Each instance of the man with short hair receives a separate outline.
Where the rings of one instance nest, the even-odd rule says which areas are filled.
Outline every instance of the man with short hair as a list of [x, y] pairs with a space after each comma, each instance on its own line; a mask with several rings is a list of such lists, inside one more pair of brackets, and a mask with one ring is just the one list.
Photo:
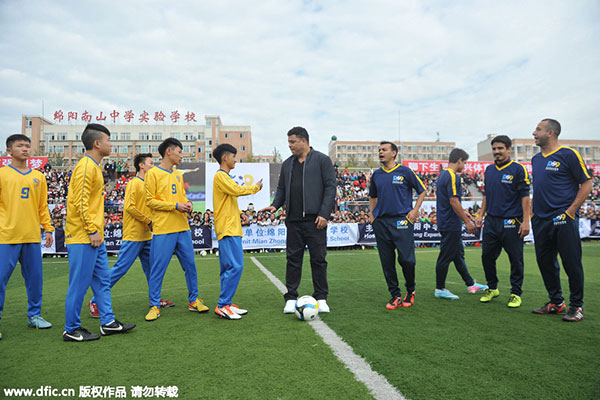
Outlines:
[[50, 247], [53, 242], [52, 233], [54, 229], [51, 223], [47, 200], [47, 183], [44, 174], [27, 166], [27, 161], [30, 155], [31, 139], [19, 133], [8, 137], [6, 141], [6, 151], [11, 157], [11, 164], [0, 168], [0, 319], [3, 309], [7, 284], [19, 260], [28, 298], [27, 317], [27, 326], [39, 329], [48, 329], [53, 325], [40, 316], [41, 312], [43, 281], [43, 270], [41, 244], [40, 225], [45, 229], [45, 247]]
[[70, 266], [69, 285], [65, 302], [65, 329], [63, 333], [63, 341], [78, 342], [97, 340], [101, 336], [91, 333], [81, 326], [80, 314], [84, 297], [90, 285], [97, 301], [101, 324], [100, 331], [103, 336], [127, 332], [134, 328], [136, 324], [124, 324], [115, 319], [112, 309], [109, 266], [104, 239], [104, 182], [101, 166], [102, 159], [111, 153], [110, 131], [101, 124], [88, 124], [82, 134], [82, 141], [86, 150], [85, 156], [78, 162], [71, 176], [67, 200], [67, 219], [65, 227], [65, 238]]
[[544, 119], [537, 126], [533, 134], [536, 144], [542, 150], [532, 158], [533, 190], [533, 213], [532, 223], [537, 261], [550, 301], [543, 306], [532, 311], [537, 314], [564, 314], [566, 309], [560, 283], [560, 268], [557, 258], [559, 253], [569, 281], [570, 295], [569, 309], [563, 317], [563, 321], [572, 322], [580, 321], [584, 318], [583, 307], [584, 278], [580, 237], [578, 210], [592, 190], [592, 182], [583, 160], [576, 150], [559, 145], [558, 140], [561, 130], [560, 123], [553, 119]]
[[489, 287], [476, 283], [469, 273], [464, 257], [464, 248], [462, 240], [462, 220], [465, 224], [467, 231], [472, 234], [476, 233], [476, 228], [469, 216], [463, 209], [461, 204], [462, 188], [460, 175], [469, 156], [467, 152], [459, 148], [455, 148], [450, 152], [448, 168], [444, 169], [439, 175], [437, 182], [436, 196], [437, 220], [438, 230], [441, 234], [440, 252], [436, 264], [436, 288], [434, 292], [435, 297], [447, 299], [460, 299], [444, 287], [450, 262], [454, 262], [456, 268], [466, 285], [468, 293], [476, 293]]
[[310, 146], [308, 132], [303, 127], [293, 127], [287, 134], [289, 147], [292, 154], [282, 165], [276, 193], [272, 204], [260, 211], [268, 211], [272, 213], [285, 204], [287, 209], [286, 225], [287, 229], [286, 248], [287, 253], [286, 280], [287, 293], [283, 296], [286, 302], [283, 313], [294, 313], [302, 271], [302, 263], [305, 247], [309, 248], [313, 285], [314, 289], [313, 296], [318, 301], [320, 313], [325, 313], [331, 311], [327, 302], [328, 291], [326, 254], [327, 250], [327, 223], [333, 208], [336, 190], [335, 172], [330, 157], [315, 150]]
[[213, 152], [213, 156], [220, 163], [220, 168], [214, 176], [213, 189], [213, 201], [215, 212], [215, 231], [219, 244], [219, 254], [221, 293], [214, 313], [221, 318], [232, 320], [240, 320], [248, 311], [231, 302], [237, 289], [243, 270], [242, 226], [240, 218], [247, 219], [246, 214], [239, 210], [237, 197], [257, 193], [262, 187], [262, 179], [256, 185], [248, 186], [239, 186], [228, 173], [235, 167], [237, 150], [232, 144], [225, 143], [217, 146]]
[[[417, 218], [426, 193], [424, 184], [411, 169], [395, 162], [398, 151], [396, 144], [386, 141], [381, 141], [378, 152], [382, 167], [374, 172], [371, 179], [369, 193], [370, 211], [377, 244], [377, 248], [388, 289], [392, 297], [385, 307], [390, 310], [400, 307], [410, 307], [414, 305], [415, 281], [415, 269], [416, 261], [414, 249], [414, 223]], [[402, 300], [395, 263], [395, 252], [398, 252], [398, 262], [401, 266], [405, 280], [406, 294]], [[414, 208], [412, 199], [413, 189], [418, 195]]]
[[160, 144], [158, 149], [162, 159], [160, 164], [149, 170], [146, 174], [145, 185], [146, 201], [151, 213], [153, 236], [150, 255], [151, 263], [151, 270], [149, 282], [149, 297], [151, 308], [145, 317], [145, 321], [154, 321], [160, 317], [160, 307], [162, 283], [168, 266], [174, 253], [176, 254], [181, 266], [185, 273], [186, 284], [188, 289], [188, 310], [201, 313], [207, 312], [208, 308], [198, 296], [197, 272], [194, 257], [193, 244], [187, 214], [193, 211], [193, 203], [186, 198], [182, 173], [175, 168], [181, 161], [183, 146], [180, 141], [174, 138], [167, 138]]
[[[123, 214], [123, 236], [118, 259], [110, 271], [110, 284], [111, 288], [128, 272], [135, 260], [139, 257], [147, 282], [150, 277], [150, 252], [152, 236], [152, 223], [149, 210], [146, 204], [144, 174], [154, 166], [151, 153], [141, 153], [134, 156], [134, 164], [136, 171], [136, 176], [126, 184]], [[90, 315], [95, 318], [100, 318], [94, 296], [88, 303]], [[160, 307], [172, 307], [175, 303], [161, 299]]]
[[523, 253], [523, 238], [529, 234], [530, 205], [529, 190], [530, 183], [528, 173], [524, 166], [510, 159], [510, 154], [512, 147], [512, 140], [507, 135], [500, 135], [493, 138], [491, 144], [495, 163], [488, 166], [485, 171], [484, 178], [484, 184], [485, 190], [481, 207], [476, 222], [477, 227], [481, 227], [484, 215], [486, 213], [482, 237], [482, 262], [488, 286], [484, 295], [480, 298], [480, 302], [487, 303], [499, 295], [496, 262], [503, 248], [507, 253], [510, 261], [511, 271], [510, 275], [511, 289], [511, 295], [507, 305], [511, 308], [520, 307], [521, 303], [522, 285], [524, 272]]

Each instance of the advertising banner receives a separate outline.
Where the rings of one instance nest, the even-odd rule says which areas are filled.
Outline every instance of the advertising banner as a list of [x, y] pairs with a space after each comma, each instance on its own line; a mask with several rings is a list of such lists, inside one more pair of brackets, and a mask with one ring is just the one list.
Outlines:
[[[257, 193], [252, 195], [238, 197], [238, 205], [240, 210], [247, 210], [248, 204], [253, 203], [257, 210], [270, 205], [269, 179], [269, 164], [265, 163], [237, 163], [235, 168], [229, 174], [238, 185], [243, 186], [248, 186], [255, 185], [261, 178], [263, 182], [263, 189]], [[205, 202], [207, 209], [214, 210], [213, 203], [213, 183], [214, 177], [220, 166], [216, 163], [206, 163], [206, 198]]]

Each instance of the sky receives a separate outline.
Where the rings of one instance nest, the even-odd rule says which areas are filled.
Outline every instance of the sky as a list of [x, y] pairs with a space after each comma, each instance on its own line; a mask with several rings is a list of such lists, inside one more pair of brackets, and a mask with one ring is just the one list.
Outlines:
[[194, 112], [200, 122], [204, 115], [220, 115], [223, 125], [251, 125], [254, 154], [272, 154], [275, 146], [284, 157], [289, 155], [286, 132], [295, 125], [307, 128], [312, 147], [325, 153], [332, 135], [341, 140], [433, 140], [454, 141], [476, 158], [476, 144], [492, 132], [520, 138], [529, 137], [541, 118], [556, 118], [563, 126], [562, 138], [600, 140], [600, 2], [596, 0], [560, 1], [415, 1], [411, 0], [329, 1], [174, 1], [30, 1], [0, 0], [0, 148], [8, 135], [21, 132], [21, 115], [42, 115], [51, 120], [55, 110], [100, 113], [132, 111]]

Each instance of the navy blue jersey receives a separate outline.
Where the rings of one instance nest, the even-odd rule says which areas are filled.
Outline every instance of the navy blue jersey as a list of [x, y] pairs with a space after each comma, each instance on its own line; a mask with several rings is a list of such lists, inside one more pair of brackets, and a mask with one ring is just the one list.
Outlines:
[[554, 217], [565, 212], [573, 202], [579, 190], [581, 184], [590, 178], [583, 160], [577, 150], [562, 146], [553, 152], [545, 155], [541, 152], [535, 155], [532, 159], [533, 191], [533, 200], [534, 214], [539, 217], [544, 218]]
[[522, 204], [522, 198], [529, 196], [530, 190], [530, 182], [528, 173], [525, 167], [521, 164], [508, 159], [507, 161], [501, 164], [493, 164], [488, 166], [485, 171], [485, 180], [484, 178], [487, 214], [495, 217], [514, 218], [522, 217], [523, 213]]
[[460, 231], [462, 228], [462, 222], [459, 216], [454, 211], [450, 203], [450, 197], [457, 197], [460, 203], [462, 194], [461, 177], [448, 167], [442, 171], [439, 176], [437, 182], [436, 199], [437, 215], [438, 221], [437, 223], [439, 231]]
[[374, 217], [385, 216], [392, 216], [405, 215], [412, 210], [413, 206], [412, 199], [412, 194], [413, 188], [419, 195], [426, 189], [423, 183], [413, 170], [403, 165], [398, 164], [390, 170], [386, 170], [383, 168], [378, 169], [372, 174], [369, 191], [370, 198], [379, 198], [373, 212]]

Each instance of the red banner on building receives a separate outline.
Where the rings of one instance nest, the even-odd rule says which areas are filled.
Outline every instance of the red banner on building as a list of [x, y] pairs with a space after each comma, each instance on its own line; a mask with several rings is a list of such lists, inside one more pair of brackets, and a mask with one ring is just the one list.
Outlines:
[[[448, 167], [448, 161], [435, 161], [413, 160], [403, 160], [402, 163], [418, 173], [429, 174], [437, 174], [443, 169]], [[481, 162], [477, 161], [469, 162], [468, 160], [462, 173], [469, 174], [482, 174], [485, 172], [485, 168], [493, 162]], [[594, 175], [600, 175], [600, 164], [587, 164], [586, 167], [592, 170]], [[522, 162], [522, 163], [530, 174], [532, 171], [532, 166], [530, 162]]]
[[[46, 156], [36, 156], [34, 157], [30, 157], [27, 161], [28, 167], [34, 169], [39, 169], [44, 167], [48, 162], [48, 157]], [[12, 158], [10, 157], [0, 157], [0, 167], [3, 167], [11, 164], [12, 162]]]

